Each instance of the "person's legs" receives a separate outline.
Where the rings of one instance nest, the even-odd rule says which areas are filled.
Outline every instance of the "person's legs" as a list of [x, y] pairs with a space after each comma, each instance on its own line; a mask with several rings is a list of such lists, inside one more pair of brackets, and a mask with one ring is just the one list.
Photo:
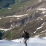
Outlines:
[[27, 41], [26, 43], [27, 39], [24, 39], [25, 46], [27, 46]]

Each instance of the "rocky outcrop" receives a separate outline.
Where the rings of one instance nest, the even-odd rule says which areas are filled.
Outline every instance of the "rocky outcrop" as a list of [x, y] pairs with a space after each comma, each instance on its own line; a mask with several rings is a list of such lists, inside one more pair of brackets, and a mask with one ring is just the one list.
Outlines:
[[21, 20], [16, 22], [12, 22], [10, 28], [12, 27], [12, 28], [16, 27], [25, 26], [26, 24], [32, 22], [30, 21], [34, 21], [41, 15], [38, 13], [33, 14], [35, 15], [31, 15]]

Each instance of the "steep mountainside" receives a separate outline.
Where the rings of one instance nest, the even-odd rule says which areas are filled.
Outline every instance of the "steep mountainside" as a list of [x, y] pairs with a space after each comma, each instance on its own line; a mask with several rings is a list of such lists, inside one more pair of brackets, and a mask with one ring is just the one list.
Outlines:
[[[33, 0], [3, 0], [1, 1], [0, 2], [0, 16], [6, 16], [15, 14], [19, 14], [17, 13], [21, 11], [23, 11], [21, 10], [25, 8], [26, 10], [26, 5], [27, 7], [29, 2], [29, 5], [32, 5], [33, 2], [38, 1], [36, 0], [35, 1]], [[30, 4], [30, 2], [31, 2], [31, 3]], [[24, 12], [22, 12], [22, 13], [23, 13]], [[20, 12], [20, 14], [21, 14], [21, 13]]]
[[[12, 11], [14, 11], [15, 12], [16, 11], [16, 13], [14, 13], [13, 15], [7, 15], [5, 14], [6, 16], [2, 16], [0, 17], [0, 30], [2, 30], [2, 32], [4, 35], [1, 38], [3, 38], [3, 39], [15, 39], [15, 38], [20, 38], [22, 34], [22, 31], [25, 30], [28, 32], [29, 32], [31, 37], [35, 37], [37, 34], [39, 37], [43, 37], [46, 36], [46, 1], [41, 1], [39, 2], [36, 0], [34, 1], [34, 0], [30, 0], [28, 1], [23, 5], [23, 4], [20, 4], [21, 6], [19, 6], [19, 9], [17, 9], [17, 11], [15, 10], [18, 6], [17, 7], [13, 7], [14, 9], [12, 9]], [[10, 12], [13, 13], [13, 12], [11, 12], [11, 9], [9, 7], [10, 11], [9, 11], [9, 14]], [[8, 14], [8, 11], [5, 9], [7, 11]], [[31, 3], [32, 1], [33, 3]], [[14, 5], [15, 6], [14, 4], [11, 7]], [[3, 10], [3, 9], [0, 9]], [[14, 11], [15, 10], [15, 11]]]

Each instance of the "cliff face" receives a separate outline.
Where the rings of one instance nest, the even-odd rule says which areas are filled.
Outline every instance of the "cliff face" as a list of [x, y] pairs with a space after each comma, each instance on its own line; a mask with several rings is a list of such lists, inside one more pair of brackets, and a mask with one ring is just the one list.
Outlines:
[[15, 21], [14, 19], [12, 22], [5, 22], [4, 27], [9, 28], [20, 27], [25, 25], [31, 22], [31, 21], [35, 21], [40, 15], [40, 14], [36, 12], [33, 16], [33, 14], [24, 18], [20, 20]]
[[[32, 21], [35, 21], [41, 15], [39, 13], [35, 13], [34, 17], [33, 15], [31, 15], [16, 23], [16, 25], [18, 25], [18, 28], [19, 26], [23, 26]], [[19, 24], [19, 25], [18, 24]]]
[[[45, 5], [43, 6], [43, 4], [46, 4], [46, 2], [42, 2], [32, 6], [30, 6], [26, 8], [26, 12], [25, 9], [24, 10], [27, 14], [31, 14], [26, 17], [24, 17], [17, 20], [16, 18], [8, 18], [6, 19], [6, 22], [5, 19], [2, 19], [3, 21], [0, 21], [0, 22], [3, 22], [4, 21], [5, 22], [0, 24], [0, 27], [2, 25], [2, 27], [5, 27], [5, 28], [11, 28], [11, 27], [20, 27], [20, 26], [23, 26], [32, 21], [35, 21], [37, 18], [41, 16], [41, 14], [39, 12], [33, 12], [33, 11], [35, 11], [35, 9], [37, 9], [38, 7], [45, 7]], [[10, 22], [12, 20], [13, 22]], [[20, 16], [18, 15], [18, 16]], [[8, 21], [7, 20], [8, 19]], [[22, 10], [21, 11], [22, 11]], [[29, 12], [29, 13], [28, 12]], [[32, 12], [32, 13], [31, 13]]]

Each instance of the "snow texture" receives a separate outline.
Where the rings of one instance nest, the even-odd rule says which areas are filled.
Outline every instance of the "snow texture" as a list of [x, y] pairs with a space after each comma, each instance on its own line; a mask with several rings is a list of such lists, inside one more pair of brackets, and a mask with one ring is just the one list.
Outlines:
[[43, 18], [39, 17], [35, 20], [43, 20]]
[[9, 30], [11, 30], [11, 28], [7, 29], [0, 28], [0, 30], [4, 30], [5, 32]]
[[43, 27], [45, 23], [45, 22], [41, 24], [41, 26], [36, 29], [36, 31], [42, 28], [43, 28]]
[[46, 10], [46, 8], [37, 8], [37, 10], [41, 10], [42, 11]]
[[13, 17], [23, 17], [28, 15], [29, 14], [24, 14], [22, 15], [16, 15], [10, 16], [6, 16], [6, 18]]
[[[18, 39], [12, 40], [0, 40], [0, 46], [25, 46], [25, 44], [23, 42], [24, 39], [22, 38]], [[37, 37], [33, 38], [29, 38], [29, 40], [27, 40], [27, 45], [30, 46], [46, 46], [46, 37], [40, 38], [35, 38]], [[20, 43], [20, 41], [21, 41], [21, 42]]]
[[1, 19], [1, 18], [0, 17], [0, 19]]

